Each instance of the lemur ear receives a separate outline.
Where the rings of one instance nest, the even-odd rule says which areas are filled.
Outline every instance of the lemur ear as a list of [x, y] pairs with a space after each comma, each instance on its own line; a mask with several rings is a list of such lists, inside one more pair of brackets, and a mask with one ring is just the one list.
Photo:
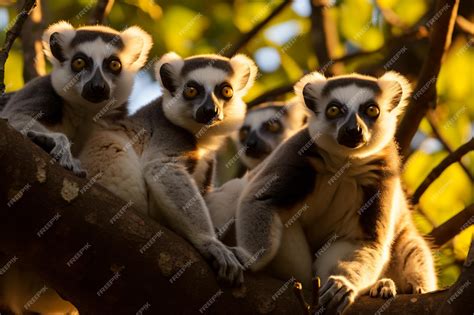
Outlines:
[[137, 71], [144, 66], [147, 60], [149, 52], [153, 45], [152, 39], [150, 35], [139, 27], [137, 26], [132, 26], [121, 32], [121, 37], [124, 43], [125, 51], [123, 55], [126, 63], [130, 64], [129, 68], [133, 71]]
[[328, 80], [321, 73], [317, 72], [312, 72], [301, 79], [295, 84], [294, 89], [295, 93], [300, 100], [305, 104], [307, 108], [316, 113], [317, 104], [321, 97], [322, 90]]
[[254, 61], [248, 57], [242, 54], [238, 54], [230, 59], [230, 63], [235, 73], [234, 76], [238, 81], [239, 83], [238, 91], [243, 95], [247, 93], [249, 89], [253, 86], [255, 80], [258, 72], [258, 69]]
[[75, 36], [76, 31], [72, 25], [64, 21], [60, 21], [60, 22], [50, 25], [47, 30], [43, 34], [42, 39], [43, 47], [45, 54], [50, 62], [54, 65], [59, 65], [66, 60], [66, 51], [65, 51], [69, 44]]
[[169, 91], [173, 95], [177, 89], [179, 85], [178, 83], [179, 79], [180, 72], [184, 64], [184, 60], [177, 54], [173, 52], [171, 52], [162, 56], [160, 60], [156, 63], [155, 68], [155, 75], [157, 80], [163, 88]]
[[397, 116], [404, 112], [404, 110], [407, 104], [412, 90], [409, 81], [403, 76], [398, 73], [393, 71], [388, 71], [383, 76], [378, 79], [378, 83], [381, 88], [383, 92], [382, 99], [388, 102], [386, 105], [389, 107], [389, 111], [393, 111]]

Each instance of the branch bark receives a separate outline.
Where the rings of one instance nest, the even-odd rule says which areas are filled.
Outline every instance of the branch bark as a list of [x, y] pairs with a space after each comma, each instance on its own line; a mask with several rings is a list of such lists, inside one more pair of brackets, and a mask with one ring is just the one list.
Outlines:
[[471, 138], [471, 140], [461, 146], [456, 150], [452, 153], [445, 157], [428, 175], [418, 187], [414, 193], [412, 197], [412, 203], [417, 204], [420, 198], [433, 181], [437, 179], [443, 172], [447, 168], [454, 163], [458, 162], [463, 156], [474, 149], [474, 138]]
[[428, 54], [424, 62], [413, 96], [405, 114], [398, 128], [396, 136], [402, 158], [405, 156], [409, 149], [411, 141], [416, 132], [421, 121], [430, 108], [435, 108], [437, 95], [436, 88], [436, 84], [444, 54], [450, 46], [452, 34], [457, 14], [459, 4], [459, 0], [438, 0], [435, 15], [426, 24], [432, 24]]
[[0, 95], [3, 95], [6, 87], [4, 82], [5, 78], [5, 65], [10, 51], [16, 38], [19, 36], [22, 28], [29, 15], [34, 8], [36, 4], [36, 0], [26, 0], [22, 10], [17, 16], [14, 24], [8, 29], [3, 47], [0, 51]]
[[[44, 30], [43, 15], [43, 9], [41, 0], [36, 0], [36, 6], [32, 11], [29, 17], [24, 24], [21, 31], [20, 36], [23, 52], [23, 76], [25, 83], [36, 77], [41, 76], [46, 74], [46, 63], [42, 46], [42, 34]], [[23, 7], [26, 1], [21, 1], [21, 7]]]
[[474, 204], [471, 204], [454, 216], [439, 226], [435, 228], [428, 234], [428, 238], [432, 240], [433, 244], [439, 247], [443, 245], [464, 230], [473, 224], [474, 224]]
[[[284, 0], [281, 4], [276, 7], [266, 18], [259, 23], [254, 26], [250, 31], [242, 35], [242, 37], [238, 40], [236, 44], [235, 44], [226, 51], [223, 55], [227, 57], [232, 57], [237, 53], [257, 34], [275, 17], [287, 7], [291, 2], [291, 0]], [[268, 2], [272, 3], [273, 1]]]
[[[205, 308], [211, 313], [222, 314], [268, 313], [285, 314], [294, 312], [300, 306], [291, 289], [291, 284], [260, 274], [247, 273], [245, 287], [238, 289], [225, 288], [218, 285], [214, 274], [199, 254], [185, 241], [164, 227], [140, 214], [131, 207], [125, 208], [126, 202], [116, 197], [93, 181], [76, 177], [51, 161], [51, 157], [9, 126], [4, 120], [0, 120], [0, 248], [27, 264], [66, 299], [75, 305], [82, 314], [126, 314], [135, 313], [146, 304], [155, 313], [185, 313], [196, 312]], [[384, 309], [384, 314], [401, 314], [402, 310], [406, 313], [432, 314], [446, 298], [446, 291], [422, 295], [401, 295], [389, 303], [385, 300], [362, 297], [355, 303], [349, 314], [364, 314]], [[73, 264], [67, 265], [85, 244], [89, 244], [89, 248]], [[311, 292], [305, 291], [306, 298], [310, 298]]]
[[114, 3], [114, 0], [99, 0], [90, 18], [89, 23], [89, 24], [93, 25], [98, 24], [103, 24], [111, 9]]

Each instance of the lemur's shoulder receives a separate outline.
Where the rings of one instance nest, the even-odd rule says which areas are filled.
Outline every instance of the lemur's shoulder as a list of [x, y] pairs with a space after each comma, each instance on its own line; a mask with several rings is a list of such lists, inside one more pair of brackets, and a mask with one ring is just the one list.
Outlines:
[[63, 109], [64, 101], [57, 93], [53, 87], [50, 74], [44, 76], [38, 77], [30, 81], [21, 89], [17, 91], [7, 103], [2, 113], [5, 114], [21, 113], [30, 116], [47, 125], [53, 125], [61, 122], [63, 114]]
[[314, 142], [311, 138], [308, 130], [305, 128], [297, 133], [280, 146], [264, 163], [259, 172], [251, 183], [252, 187], [253, 195], [256, 200], [267, 200], [273, 204], [280, 206], [291, 205], [303, 200], [313, 189], [316, 181], [317, 171], [311, 164], [310, 158], [318, 155]]
[[163, 99], [159, 97], [148, 104], [131, 116], [132, 121], [139, 121], [144, 124], [144, 128], [149, 132], [150, 141], [152, 141], [154, 146], [160, 151], [160, 154], [171, 156], [176, 156], [184, 152], [191, 152], [197, 150], [196, 140], [192, 134], [185, 129], [175, 125], [165, 116], [163, 108]]

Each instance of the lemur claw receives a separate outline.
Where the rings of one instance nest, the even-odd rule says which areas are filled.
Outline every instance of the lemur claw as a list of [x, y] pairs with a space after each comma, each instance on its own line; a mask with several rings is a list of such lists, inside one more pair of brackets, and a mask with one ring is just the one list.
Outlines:
[[57, 133], [48, 133], [32, 131], [28, 131], [27, 135], [31, 140], [42, 148], [46, 151], [63, 167], [73, 172], [76, 176], [83, 177], [87, 177], [87, 172], [82, 168], [79, 160], [73, 157], [70, 150], [71, 144], [67, 137], [65, 135]]
[[389, 298], [396, 296], [397, 292], [396, 290], [396, 286], [393, 280], [388, 278], [384, 278], [380, 279], [371, 287], [369, 295], [372, 297], [381, 297], [386, 299]]
[[352, 285], [343, 277], [339, 276], [330, 276], [325, 285], [321, 288], [320, 303], [323, 305], [327, 305], [326, 309], [331, 310], [336, 309], [336, 314], [343, 314], [354, 301], [356, 296], [356, 292]]
[[240, 286], [243, 282], [243, 267], [232, 251], [232, 250], [227, 247], [219, 241], [215, 241], [217, 242], [212, 242], [207, 245], [207, 252], [210, 257], [212, 261], [212, 266], [217, 270], [218, 278], [230, 284]]

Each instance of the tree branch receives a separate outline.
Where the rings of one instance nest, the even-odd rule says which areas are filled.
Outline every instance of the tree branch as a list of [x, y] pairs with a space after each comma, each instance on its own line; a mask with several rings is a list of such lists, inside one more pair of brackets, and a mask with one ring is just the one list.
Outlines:
[[420, 198], [433, 181], [437, 179], [443, 172], [447, 168], [452, 164], [457, 162], [466, 154], [474, 149], [474, 138], [471, 138], [471, 140], [461, 146], [456, 150], [444, 158], [428, 175], [418, 187], [412, 197], [413, 204], [417, 204]]
[[328, 75], [339, 74], [342, 69], [332, 69], [334, 64], [333, 57], [335, 54], [334, 50], [337, 46], [339, 41], [337, 29], [328, 13], [327, 7], [329, 6], [329, 0], [311, 0], [311, 14], [310, 18], [311, 22], [311, 31], [310, 35], [314, 50], [316, 54], [320, 68], [325, 68]]
[[474, 223], [474, 204], [471, 204], [454, 216], [439, 226], [435, 228], [428, 234], [428, 238], [433, 239], [433, 244], [440, 247], [470, 226]]
[[[257, 34], [275, 17], [288, 5], [291, 3], [291, 0], [285, 0], [273, 10], [272, 13], [259, 23], [254, 26], [250, 31], [242, 35], [242, 37], [238, 40], [236, 44], [232, 45], [223, 55], [227, 57], [232, 57], [237, 53]], [[273, 1], [268, 2], [272, 3]]]
[[36, 0], [26, 0], [22, 10], [17, 16], [14, 24], [8, 29], [3, 47], [0, 51], [0, 95], [3, 95], [6, 87], [4, 82], [5, 78], [5, 65], [10, 51], [16, 38], [19, 36], [22, 28], [29, 15], [34, 8], [36, 4]]
[[454, 285], [450, 289], [444, 302], [438, 310], [436, 314], [439, 315], [454, 315], [470, 313], [474, 308], [474, 284], [474, 237], [471, 241], [470, 249], [466, 259], [460, 276]]
[[405, 114], [398, 128], [396, 136], [403, 159], [409, 149], [411, 141], [416, 132], [421, 121], [429, 109], [435, 107], [437, 95], [436, 88], [436, 82], [444, 55], [451, 43], [451, 38], [459, 4], [459, 0], [438, 0], [435, 14], [427, 23], [428, 26], [432, 25], [430, 36], [430, 41], [428, 53], [423, 65], [413, 96]]
[[[346, 63], [362, 57], [366, 57], [383, 52], [388, 47], [395, 47], [397, 51], [400, 49], [400, 45], [406, 44], [406, 41], [411, 40], [419, 41], [427, 37], [427, 33], [425, 27], [418, 27], [401, 35], [393, 38], [387, 42], [387, 44], [373, 51], [359, 51], [345, 55], [339, 58], [335, 58], [324, 64], [317, 70], [324, 73], [332, 71], [327, 71], [337, 64], [344, 62]], [[264, 102], [270, 101], [280, 96], [293, 91], [293, 87], [296, 82], [294, 82], [274, 88], [263, 93], [249, 102], [247, 103], [248, 109]], [[305, 71], [306, 75], [310, 71]]]
[[[453, 151], [448, 144], [439, 131], [435, 123], [430, 115], [427, 115], [426, 117], [429, 124], [435, 137], [437, 138], [445, 149], [450, 155]], [[474, 181], [474, 177], [469, 170], [465, 164], [460, 160], [458, 162], [467, 176], [468, 176], [471, 181]]]
[[462, 31], [463, 32], [471, 36], [474, 36], [474, 23], [473, 23], [464, 17], [460, 15], [458, 15], [456, 19], [456, 27]]
[[[245, 287], [238, 289], [225, 288], [217, 284], [215, 275], [197, 252], [185, 241], [164, 227], [142, 215], [93, 181], [76, 177], [51, 161], [51, 157], [8, 125], [5, 120], [0, 120], [0, 246], [6, 252], [8, 257], [17, 256], [19, 262], [27, 264], [53, 288], [73, 304], [84, 314], [126, 314], [135, 313], [146, 304], [155, 313], [194, 313], [206, 308], [212, 313], [221, 314], [267, 313], [286, 314], [293, 312], [300, 307], [291, 290], [291, 284], [259, 274], [246, 273]], [[446, 291], [422, 295], [400, 295], [387, 305], [388, 301], [364, 296], [357, 301], [348, 314], [367, 314], [384, 308], [386, 315], [406, 313], [432, 314], [446, 298]], [[90, 247], [77, 258], [77, 254], [87, 243]], [[307, 290], [303, 293], [308, 300], [312, 293]]]
[[89, 20], [89, 24], [93, 25], [98, 24], [103, 24], [111, 9], [114, 3], [114, 0], [98, 0], [95, 9], [92, 14]]
[[[46, 74], [46, 63], [42, 46], [42, 34], [44, 30], [43, 17], [43, 8], [41, 0], [36, 0], [36, 6], [32, 11], [29, 17], [25, 22], [22, 28], [20, 35], [23, 53], [23, 76], [25, 83], [36, 77], [41, 76]], [[24, 6], [25, 1], [21, 1], [21, 7]]]

